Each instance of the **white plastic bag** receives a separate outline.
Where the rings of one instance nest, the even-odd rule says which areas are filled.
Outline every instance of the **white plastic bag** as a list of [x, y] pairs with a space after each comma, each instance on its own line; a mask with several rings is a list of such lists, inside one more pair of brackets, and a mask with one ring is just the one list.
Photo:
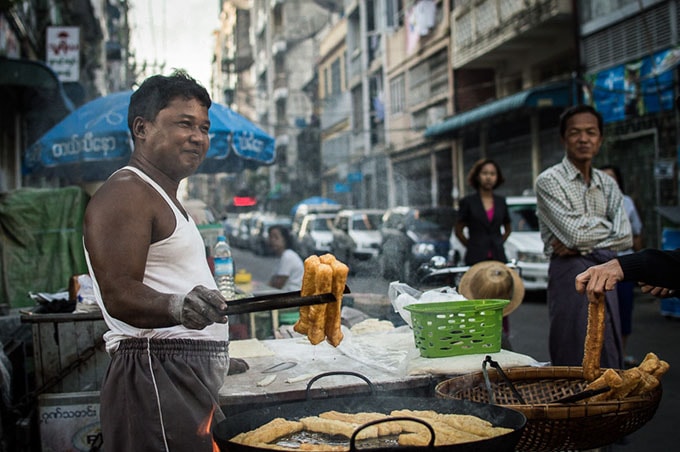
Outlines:
[[390, 282], [388, 290], [388, 296], [395, 312], [398, 312], [405, 322], [412, 327], [410, 312], [403, 307], [411, 304], [422, 303], [458, 301], [466, 300], [466, 298], [458, 293], [456, 289], [448, 286], [422, 292], [404, 283], [398, 281]]

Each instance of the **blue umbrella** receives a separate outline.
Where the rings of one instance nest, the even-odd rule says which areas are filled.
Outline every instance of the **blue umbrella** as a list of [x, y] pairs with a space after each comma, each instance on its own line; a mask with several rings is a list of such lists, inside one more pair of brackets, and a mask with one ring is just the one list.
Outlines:
[[291, 216], [294, 216], [300, 205], [304, 205], [327, 206], [338, 206], [339, 204], [338, 202], [332, 199], [319, 196], [314, 196], [312, 197], [306, 198], [294, 205], [290, 212]]
[[[104, 180], [114, 171], [128, 163], [132, 148], [132, 142], [127, 123], [127, 111], [132, 91], [125, 91], [98, 98], [81, 106], [48, 131], [24, 153], [24, 173], [61, 176], [72, 180], [89, 181]], [[275, 159], [274, 139], [244, 117], [223, 105], [213, 103], [209, 111], [211, 144], [206, 159], [196, 173], [239, 172], [247, 168], [252, 169], [262, 165], [271, 165]]]

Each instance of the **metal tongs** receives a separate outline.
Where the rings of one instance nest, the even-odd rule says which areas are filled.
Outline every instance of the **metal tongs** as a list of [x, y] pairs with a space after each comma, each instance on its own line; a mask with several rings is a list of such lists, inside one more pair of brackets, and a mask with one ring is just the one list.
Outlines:
[[[482, 364], [482, 371], [484, 378], [486, 387], [491, 404], [496, 404], [495, 396], [491, 384], [486, 367], [488, 364], [496, 370], [500, 376], [509, 387], [513, 394], [521, 404], [526, 404], [525, 400], [517, 390], [512, 382], [503, 371], [500, 366], [500, 364], [487, 355]], [[610, 390], [609, 385], [601, 388], [585, 390], [550, 402], [551, 403], [562, 403], [560, 404], [574, 403], [605, 392]]]
[[487, 355], [482, 363], [482, 371], [489, 398], [491, 404], [496, 404], [495, 395], [488, 375], [487, 364], [488, 364], [495, 369], [503, 380], [507, 383], [513, 394], [521, 404], [526, 404], [525, 400], [517, 390], [514, 385], [501, 368], [499, 363], [495, 361], [488, 355]]
[[[280, 309], [295, 307], [329, 303], [336, 301], [335, 296], [331, 293], [302, 297], [300, 291], [289, 292], [236, 299], [228, 301], [225, 315], [231, 315]], [[349, 287], [345, 285], [344, 294], [351, 293]]]

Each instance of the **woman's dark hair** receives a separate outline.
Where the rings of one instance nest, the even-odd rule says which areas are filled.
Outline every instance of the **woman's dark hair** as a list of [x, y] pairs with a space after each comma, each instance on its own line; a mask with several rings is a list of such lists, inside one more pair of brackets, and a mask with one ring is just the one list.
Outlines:
[[274, 225], [269, 227], [268, 233], [271, 234], [272, 230], [278, 230], [282, 237], [284, 241], [286, 249], [292, 249], [293, 247], [292, 236], [290, 230], [286, 227], [279, 225]]
[[497, 179], [496, 183], [493, 188], [496, 188], [503, 184], [505, 180], [502, 174], [501, 167], [493, 160], [488, 158], [484, 158], [477, 161], [470, 170], [467, 177], [468, 184], [474, 188], [475, 190], [479, 190], [480, 184], [479, 179], [479, 175], [482, 169], [485, 165], [490, 164], [494, 165], [497, 173]]
[[134, 140], [133, 124], [135, 117], [141, 117], [148, 121], [154, 121], [160, 110], [167, 107], [172, 100], [178, 97], [186, 99], [195, 99], [204, 106], [209, 109], [211, 105], [211, 100], [207, 90], [183, 70], [176, 70], [169, 76], [155, 75], [148, 78], [141, 85], [131, 96], [128, 111], [128, 127]]
[[599, 132], [602, 137], [604, 135], [603, 130], [603, 118], [601, 114], [593, 107], [589, 105], [584, 104], [580, 104], [570, 107], [563, 112], [560, 117], [560, 135], [563, 139], [565, 137], [566, 129], [568, 120], [572, 117], [577, 114], [584, 113], [589, 113], [593, 115], [597, 118]]
[[620, 169], [617, 165], [608, 164], [600, 167], [599, 169], [604, 171], [605, 170], [610, 170], [614, 173], [615, 179], [621, 192], [625, 194], [624, 188], [624, 184], [622, 174]]

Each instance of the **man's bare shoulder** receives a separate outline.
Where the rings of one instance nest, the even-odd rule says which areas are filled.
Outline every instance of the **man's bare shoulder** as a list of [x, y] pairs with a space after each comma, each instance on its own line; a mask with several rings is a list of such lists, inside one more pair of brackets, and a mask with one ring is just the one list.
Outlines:
[[133, 173], [129, 171], [119, 171], [110, 177], [95, 193], [89, 202], [87, 209], [88, 213], [100, 215], [117, 215], [126, 212], [135, 212], [141, 214], [145, 207], [150, 205], [153, 200], [154, 191], [148, 184]]

